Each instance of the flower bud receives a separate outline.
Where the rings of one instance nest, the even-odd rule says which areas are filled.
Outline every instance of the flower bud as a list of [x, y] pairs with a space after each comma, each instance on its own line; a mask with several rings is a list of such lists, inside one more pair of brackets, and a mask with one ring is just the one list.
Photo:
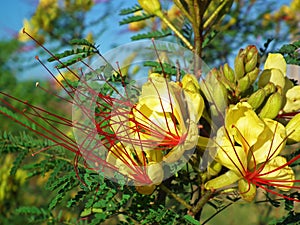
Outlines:
[[247, 60], [246, 64], [245, 65], [245, 72], [247, 73], [253, 70], [257, 67], [258, 61], [258, 52], [256, 47], [254, 46], [248, 46], [247, 49], [248, 51], [246, 56]]
[[269, 82], [269, 83], [266, 84], [263, 88], [266, 92], [266, 94], [267, 96], [275, 92], [276, 91], [276, 87], [274, 83]]
[[247, 101], [252, 107], [255, 110], [260, 107], [260, 106], [264, 101], [266, 97], [266, 91], [263, 89], [258, 89], [257, 91], [251, 94]]
[[258, 76], [259, 72], [259, 68], [256, 67], [245, 75], [248, 76], [251, 84], [253, 84], [256, 80]]
[[264, 70], [261, 74], [258, 81], [258, 86], [260, 87], [264, 87], [267, 83], [271, 82], [278, 86], [279, 86], [282, 88], [284, 88], [285, 84], [285, 77], [281, 70], [277, 69], [266, 69], [268, 70]]
[[244, 56], [244, 51], [241, 49], [235, 59], [234, 66], [235, 73], [236, 79], [237, 80], [238, 80], [243, 77], [245, 73], [244, 62], [245, 54]]
[[218, 175], [222, 168], [222, 165], [218, 162], [214, 161], [210, 163], [207, 169], [209, 175], [214, 176]]
[[238, 84], [237, 87], [239, 91], [240, 92], [244, 92], [246, 90], [251, 86], [251, 82], [250, 81], [249, 76], [244, 76], [238, 80]]
[[156, 185], [152, 184], [154, 185], [144, 186], [135, 186], [137, 192], [139, 192], [141, 194], [147, 195], [151, 195], [154, 191], [156, 187]]
[[281, 109], [282, 107], [282, 96], [279, 92], [275, 92], [270, 96], [258, 115], [262, 118], [268, 118], [272, 119], [276, 117]]
[[153, 1], [145, 0], [138, 0], [138, 1], [141, 6], [147, 13], [156, 15], [159, 12], [161, 12], [161, 6], [159, 0], [151, 0]]
[[204, 187], [207, 189], [217, 189], [225, 187], [230, 185], [238, 181], [238, 180], [242, 178], [234, 172], [230, 170], [225, 173], [205, 183]]
[[289, 135], [287, 141], [288, 144], [292, 144], [295, 143], [300, 142], [300, 113], [298, 113], [290, 120], [286, 126], [286, 130], [288, 135]]
[[226, 63], [225, 65], [224, 63], [223, 69], [223, 73], [225, 77], [229, 82], [234, 83], [235, 81], [235, 77], [233, 69]]

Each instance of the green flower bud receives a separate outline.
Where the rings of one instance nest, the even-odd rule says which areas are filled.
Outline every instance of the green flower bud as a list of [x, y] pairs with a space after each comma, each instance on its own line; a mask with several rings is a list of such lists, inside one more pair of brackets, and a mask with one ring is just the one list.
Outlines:
[[247, 102], [251, 105], [254, 110], [260, 107], [260, 106], [264, 101], [266, 97], [266, 91], [263, 89], [258, 89], [256, 92], [252, 93], [250, 97], [248, 98]]
[[247, 61], [245, 65], [245, 72], [247, 73], [253, 70], [257, 67], [258, 61], [258, 52], [256, 47], [254, 46], [248, 46], [247, 50], [250, 50], [247, 53]]
[[264, 87], [267, 83], [271, 82], [278, 86], [279, 86], [282, 88], [284, 88], [285, 84], [285, 77], [281, 70], [277, 69], [267, 69], [262, 72], [258, 81], [258, 86], [260, 87]]
[[278, 92], [276, 92], [272, 94], [271, 95], [261, 110], [259, 114], [260, 117], [263, 118], [267, 118], [274, 119], [278, 114], [282, 107], [282, 95]]
[[238, 84], [237, 87], [239, 91], [239, 92], [243, 92], [247, 90], [251, 85], [251, 83], [249, 77], [250, 76], [245, 76], [241, 78], [238, 80]]
[[289, 135], [287, 141], [288, 144], [291, 144], [300, 142], [300, 113], [298, 113], [290, 120], [286, 126], [286, 130], [288, 135]]
[[156, 15], [157, 13], [161, 12], [161, 6], [159, 0], [151, 0], [153, 1], [145, 0], [138, 0], [138, 1], [141, 6], [147, 13]]
[[238, 80], [244, 76], [245, 72], [244, 63], [244, 59], [245, 57], [243, 49], [241, 49], [235, 59], [234, 65], [236, 80]]
[[274, 83], [269, 82], [269, 83], [266, 84], [263, 88], [266, 92], [266, 94], [267, 96], [275, 92], [277, 88], [276, 87]]
[[225, 65], [224, 63], [223, 69], [223, 73], [225, 77], [229, 82], [234, 83], [235, 81], [235, 77], [233, 69], [228, 65], [228, 63], [226, 63]]
[[256, 67], [245, 75], [248, 76], [251, 84], [253, 84], [256, 80], [258, 76], [259, 72], [259, 68]]

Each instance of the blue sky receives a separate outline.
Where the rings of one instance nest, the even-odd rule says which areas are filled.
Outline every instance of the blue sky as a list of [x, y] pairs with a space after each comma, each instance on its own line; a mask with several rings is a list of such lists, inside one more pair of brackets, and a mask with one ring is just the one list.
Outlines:
[[0, 12], [0, 38], [3, 39], [11, 37], [20, 29], [22, 28], [23, 24], [23, 20], [25, 17], [29, 18], [34, 11], [35, 8], [38, 1], [39, 0], [4, 0], [1, 7]]

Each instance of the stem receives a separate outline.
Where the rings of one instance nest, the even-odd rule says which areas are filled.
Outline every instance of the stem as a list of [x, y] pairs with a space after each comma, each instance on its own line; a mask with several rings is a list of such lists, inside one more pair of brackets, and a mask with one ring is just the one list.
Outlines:
[[184, 200], [174, 193], [164, 185], [162, 184], [160, 184], [159, 187], [165, 192], [169, 195], [172, 196], [172, 197], [186, 208], [189, 210], [191, 210], [194, 208], [190, 205]]
[[184, 7], [181, 3], [180, 0], [174, 0], [175, 5], [177, 6], [187, 19], [191, 22], [193, 21], [193, 19], [189, 13]]
[[204, 30], [211, 26], [216, 18], [217, 18], [219, 14], [223, 9], [225, 6], [226, 8], [227, 2], [228, 4], [230, 0], [224, 0], [218, 7], [205, 22], [203, 26], [203, 28]]
[[210, 190], [209, 190], [205, 192], [197, 203], [195, 207], [192, 208], [191, 213], [194, 215], [196, 215], [203, 207], [208, 201], [210, 198], [213, 192]]
[[160, 18], [161, 18], [164, 23], [177, 35], [190, 50], [194, 52], [194, 48], [193, 46], [181, 33], [166, 17], [160, 10], [159, 13], [155, 14]]

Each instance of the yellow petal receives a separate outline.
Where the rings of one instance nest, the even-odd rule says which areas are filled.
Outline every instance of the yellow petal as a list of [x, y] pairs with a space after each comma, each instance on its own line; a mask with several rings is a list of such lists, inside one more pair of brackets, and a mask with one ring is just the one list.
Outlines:
[[260, 173], [262, 175], [259, 177], [270, 181], [271, 184], [279, 185], [283, 185], [282, 187], [278, 186], [274, 186], [277, 188], [283, 191], [289, 191], [292, 186], [293, 186], [293, 182], [295, 179], [295, 175], [292, 169], [288, 166], [286, 166], [280, 169], [277, 168], [287, 163], [287, 161], [284, 157], [280, 156], [277, 156], [265, 165], [263, 169]]
[[155, 185], [159, 185], [163, 180], [164, 176], [163, 168], [161, 164], [162, 163], [150, 162], [147, 166], [147, 173], [149, 177]]
[[259, 137], [252, 149], [253, 155], [250, 159], [249, 166], [247, 167], [252, 168], [256, 165], [272, 159], [274, 158], [284, 149], [285, 145], [286, 131], [284, 126], [276, 121], [269, 119], [263, 119], [264, 123], [265, 121], [266, 126], [264, 130]]
[[300, 142], [300, 113], [298, 113], [290, 120], [286, 126], [287, 135], [289, 135], [287, 141], [289, 144], [294, 143]]
[[188, 150], [195, 148], [198, 142], [198, 129], [197, 124], [193, 121], [188, 121], [188, 126], [186, 132], [187, 135], [183, 141], [182, 139], [183, 142], [176, 146], [170, 151], [169, 151], [167, 155], [164, 156], [163, 160], [167, 163], [172, 163], [177, 161], [182, 158], [183, 153]]
[[283, 109], [285, 113], [286, 112], [292, 112], [300, 110], [300, 86], [298, 85], [293, 87], [287, 91], [286, 96], [287, 100], [285, 105]]
[[238, 181], [238, 187], [239, 193], [244, 200], [248, 202], [249, 202], [253, 201], [256, 195], [256, 186], [253, 184], [248, 182], [244, 179], [242, 179]]
[[229, 138], [224, 127], [222, 127], [218, 130], [217, 134], [217, 138], [216, 141], [218, 146], [217, 155], [215, 160], [217, 161], [224, 166], [233, 171], [237, 174], [244, 175], [247, 169], [247, 154], [243, 148], [239, 146], [234, 146], [234, 143], [231, 142]]
[[286, 62], [283, 56], [284, 55], [282, 55], [278, 53], [269, 53], [264, 66], [264, 69], [279, 69], [285, 76], [286, 72], [286, 68], [287, 68]]
[[207, 189], [216, 189], [223, 188], [229, 185], [233, 184], [239, 180], [240, 178], [241, 180], [241, 176], [230, 170], [225, 173], [213, 179], [212, 179], [205, 183], [204, 187]]
[[231, 135], [234, 135], [236, 142], [242, 145], [245, 151], [248, 151], [249, 147], [253, 146], [256, 143], [259, 136], [264, 129], [264, 124], [263, 122], [252, 109], [252, 107], [246, 102], [242, 102], [235, 105], [236, 106], [231, 106], [227, 112], [225, 120], [225, 124], [226, 128]]

